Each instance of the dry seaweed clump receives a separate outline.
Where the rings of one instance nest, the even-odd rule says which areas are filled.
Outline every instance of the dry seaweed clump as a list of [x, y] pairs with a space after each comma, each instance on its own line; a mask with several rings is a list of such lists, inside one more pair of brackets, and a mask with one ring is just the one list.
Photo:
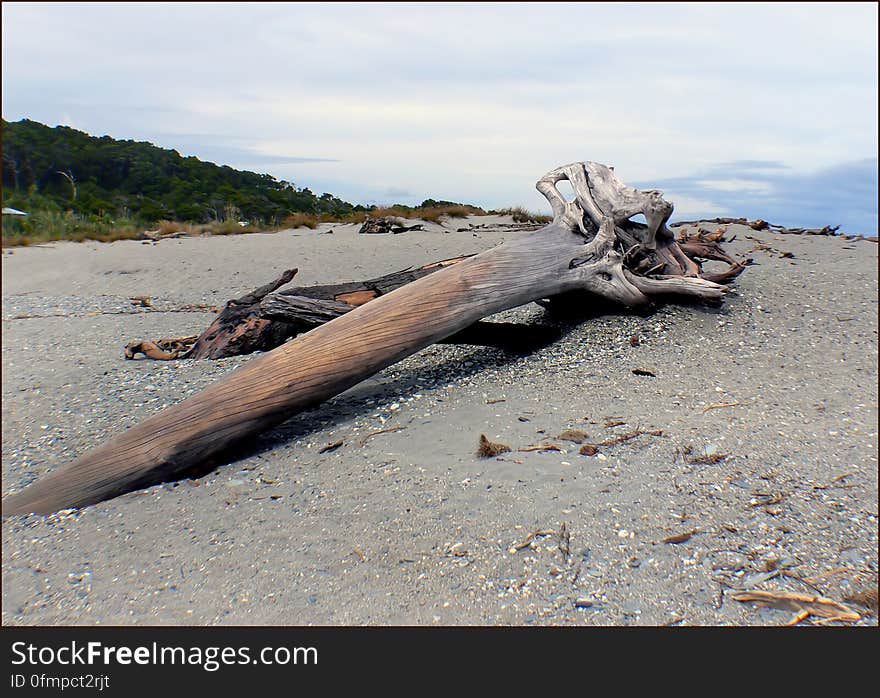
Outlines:
[[485, 434], [481, 434], [479, 440], [479, 445], [477, 450], [477, 454], [479, 457], [486, 458], [494, 457], [506, 452], [510, 452], [511, 448], [505, 444], [489, 441]]
[[577, 429], [568, 429], [557, 435], [557, 438], [563, 440], [572, 442], [576, 444], [582, 444], [589, 436], [587, 432]]

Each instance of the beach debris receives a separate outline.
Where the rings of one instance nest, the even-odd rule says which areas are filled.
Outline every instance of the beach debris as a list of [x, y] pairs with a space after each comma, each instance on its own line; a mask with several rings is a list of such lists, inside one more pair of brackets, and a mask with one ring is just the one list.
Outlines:
[[638, 427], [635, 431], [624, 434], [609, 440], [604, 441], [599, 444], [601, 446], [615, 445], [635, 437], [642, 435], [663, 436], [663, 430], [659, 429], [643, 430]]
[[[397, 273], [398, 285], [391, 293], [375, 284], [333, 285], [331, 295], [303, 295], [302, 289], [281, 289], [297, 272], [292, 268], [270, 283], [228, 304], [185, 355], [192, 358], [245, 353], [241, 348], [258, 342], [260, 350], [275, 349], [225, 375], [221, 380], [140, 422], [4, 500], [3, 514], [48, 513], [64, 507], [82, 507], [171, 478], [207, 462], [235, 445], [335, 396], [368, 377], [434, 343], [472, 332], [482, 319], [513, 307], [546, 299], [551, 308], [586, 292], [628, 308], [645, 308], [656, 298], [683, 297], [717, 305], [723, 301], [729, 282], [745, 269], [736, 260], [723, 272], [704, 271], [701, 260], [713, 258], [702, 250], [713, 243], [678, 242], [667, 224], [674, 207], [656, 190], [640, 191], [623, 183], [612, 168], [593, 161], [571, 163], [550, 171], [535, 184], [553, 209], [553, 221], [534, 233], [513, 236], [476, 256], [444, 261]], [[556, 185], [567, 179], [576, 197], [569, 201]], [[492, 331], [483, 330], [482, 342], [498, 337], [497, 323], [487, 323]], [[273, 317], [285, 325], [305, 323], [310, 332], [274, 325]]]
[[149, 308], [152, 307], [152, 302], [150, 296], [143, 295], [141, 296], [134, 296], [129, 298], [133, 306]]
[[777, 232], [783, 234], [806, 235], [837, 236], [840, 226], [830, 226], [826, 225], [818, 229], [794, 228], [785, 228], [781, 226], [776, 226], [779, 228]]
[[660, 429], [646, 430], [637, 427], [636, 429], [599, 442], [591, 445], [598, 447], [607, 447], [619, 445], [642, 435], [662, 436], [664, 431]]
[[643, 369], [632, 369], [632, 373], [635, 375], [640, 376], [656, 377], [655, 373], [649, 370]]
[[326, 445], [319, 450], [318, 453], [321, 454], [334, 451], [344, 445], [344, 440], [340, 440]]
[[699, 529], [693, 529], [688, 531], [670, 536], [659, 541], [666, 544], [678, 544], [686, 542], [699, 532]]
[[605, 429], [628, 424], [624, 421], [613, 419], [606, 419], [604, 425]]
[[465, 557], [470, 554], [468, 550], [464, 548], [464, 544], [461, 540], [448, 546], [444, 554], [449, 557]]
[[392, 433], [404, 430], [407, 427], [403, 426], [398, 426], [396, 427], [391, 427], [371, 432], [364, 437], [359, 441], [359, 446], [362, 447], [373, 437], [381, 434]]
[[[594, 456], [600, 453], [600, 448], [605, 447], [612, 447], [636, 438], [641, 435], [662, 436], [664, 431], [660, 429], [648, 430], [644, 430], [637, 427], [636, 429], [596, 443], [591, 443], [583, 445], [579, 452], [583, 455]], [[604, 458], [604, 456], [599, 457]]]
[[147, 340], [136, 342], [131, 342], [124, 347], [124, 355], [126, 359], [133, 359], [139, 354], [143, 354], [151, 359], [167, 361], [176, 359], [188, 352], [197, 339], [197, 335], [165, 338], [153, 341]]
[[714, 465], [728, 458], [730, 454], [728, 453], [714, 453], [712, 454], [703, 454], [686, 458], [688, 463], [693, 464]]
[[354, 547], [352, 552], [359, 560], [362, 563], [366, 562], [367, 559], [363, 551], [358, 547]]
[[750, 253], [756, 251], [762, 251], [770, 253], [777, 251], [773, 247], [767, 244], [762, 242], [756, 238], [752, 236], [746, 235], [745, 237], [756, 242], [756, 244], [746, 253]]
[[271, 501], [278, 501], [282, 499], [284, 495], [276, 494], [271, 494], [267, 496], [254, 496], [250, 498], [253, 501], [261, 501], [267, 499]]
[[676, 447], [673, 456], [673, 463], [677, 462], [679, 458], [686, 463], [689, 455], [693, 452], [693, 446], [691, 445], [680, 447]]
[[638, 333], [632, 335], [629, 339], [630, 346], [635, 347], [640, 345], [640, 337]]
[[536, 530], [530, 533], [518, 542], [514, 542], [508, 549], [508, 553], [513, 554], [527, 547], [530, 547], [536, 539], [549, 536], [558, 536], [559, 534], [552, 529], [544, 529], [542, 530]]
[[710, 410], [738, 406], [745, 404], [738, 401], [732, 401], [730, 402], [712, 403], [705, 407], [702, 411], [704, 414]]
[[558, 544], [558, 548], [562, 557], [563, 562], [566, 562], [570, 556], [570, 549], [571, 535], [565, 522], [562, 522], [559, 527], [558, 536], [559, 541]]
[[496, 442], [489, 441], [485, 434], [481, 434], [479, 438], [479, 443], [477, 451], [477, 456], [484, 458], [494, 457], [503, 453], [510, 452], [512, 449], [505, 444]]
[[588, 433], [578, 429], [567, 429], [560, 433], [555, 438], [565, 441], [569, 441], [580, 445], [589, 436]]
[[733, 599], [742, 603], [753, 603], [757, 605], [785, 610], [795, 611], [795, 616], [785, 625], [795, 625], [813, 616], [823, 619], [813, 623], [828, 623], [836, 621], [847, 622], [854, 622], [860, 620], [861, 614], [845, 605], [825, 597], [791, 592], [750, 590], [737, 592], [731, 595]]
[[[837, 232], [840, 226], [830, 226], [826, 225], [821, 228], [787, 228], [784, 226], [770, 223], [762, 219], [750, 220], [746, 218], [718, 217], [719, 218], [705, 219], [702, 222], [719, 223], [728, 225], [733, 224], [745, 225], [757, 231], [766, 230], [783, 234], [792, 234], [838, 236]], [[670, 224], [670, 227], [691, 226], [699, 224], [701, 221], [682, 221]]]
[[566, 453], [565, 451], [559, 444], [553, 443], [545, 443], [543, 444], [536, 444], [527, 446], [517, 449], [520, 452], [533, 452], [554, 451]]
[[721, 261], [729, 265], [727, 270], [704, 277], [718, 283], [724, 283], [736, 277], [747, 266], [753, 264], [753, 260], [749, 258], [738, 260], [727, 254], [720, 244], [727, 241], [724, 237], [726, 230], [720, 227], [712, 233], [701, 228], [695, 233], [680, 232], [677, 240], [683, 252], [692, 257], [698, 259]]
[[775, 493], [752, 492], [753, 497], [749, 503], [749, 507], [765, 507], [782, 502], [787, 495], [783, 493]]
[[729, 457], [731, 453], [719, 453], [716, 446], [710, 443], [700, 455], [692, 455], [694, 446], [690, 445], [677, 449], [673, 463], [680, 456], [685, 463], [694, 464], [712, 465], [722, 461]]

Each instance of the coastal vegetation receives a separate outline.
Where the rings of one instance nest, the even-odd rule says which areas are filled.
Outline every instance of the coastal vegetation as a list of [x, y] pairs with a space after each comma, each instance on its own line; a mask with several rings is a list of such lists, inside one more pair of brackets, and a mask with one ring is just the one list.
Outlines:
[[528, 210], [523, 207], [511, 207], [493, 211], [497, 215], [511, 215], [515, 223], [536, 223], [544, 224], [552, 222], [552, 216], [533, 212]]
[[218, 165], [144, 142], [93, 136], [66, 126], [50, 127], [27, 118], [16, 122], [2, 121], [2, 205], [28, 214], [2, 216], [2, 244], [6, 246], [57, 240], [98, 240], [139, 239], [145, 230], [157, 230], [162, 234], [178, 232], [189, 234], [226, 234], [269, 231], [304, 226], [312, 229], [324, 222], [359, 223], [372, 216], [433, 221], [492, 213], [512, 215], [516, 222], [548, 222], [551, 218], [516, 208], [488, 212], [478, 206], [428, 199], [418, 206], [396, 205], [385, 207], [355, 205], [328, 193], [317, 194], [306, 188], [271, 176]]
[[113, 239], [136, 235], [135, 231], [163, 221], [179, 222], [217, 233], [278, 227], [291, 212], [338, 217], [370, 209], [348, 203], [329, 193], [318, 195], [308, 189], [273, 177], [213, 164], [144, 142], [92, 136], [65, 126], [51, 127], [26, 119], [16, 122], [2, 121], [2, 206], [27, 212], [28, 216], [3, 216], [3, 244], [29, 239]]

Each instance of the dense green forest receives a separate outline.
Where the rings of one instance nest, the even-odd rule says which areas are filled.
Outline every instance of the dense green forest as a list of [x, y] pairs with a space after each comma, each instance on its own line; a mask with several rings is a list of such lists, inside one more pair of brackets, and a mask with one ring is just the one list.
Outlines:
[[30, 212], [39, 211], [69, 212], [83, 219], [120, 219], [147, 224], [162, 220], [207, 223], [241, 219], [268, 226], [277, 225], [292, 212], [341, 216], [368, 209], [341, 200], [330, 194], [316, 195], [311, 191], [265, 174], [242, 171], [180, 155], [177, 151], [157, 147], [149, 143], [92, 136], [65, 126], [51, 127], [26, 119], [16, 122], [2, 121], [2, 205]]
[[[25, 245], [47, 240], [94, 240], [142, 239], [146, 228], [155, 228], [163, 234], [174, 232], [224, 234], [276, 230], [287, 227], [315, 227], [322, 221], [362, 222], [368, 215], [431, 220], [487, 213], [477, 206], [427, 199], [418, 207], [399, 204], [383, 208], [354, 205], [327, 193], [319, 195], [268, 175], [239, 170], [180, 155], [176, 150], [162, 149], [149, 143], [92, 136], [66, 126], [51, 127], [26, 119], [17, 122], [2, 121], [2, 205], [26, 212], [27, 216], [3, 215], [2, 245]], [[550, 218], [518, 207], [494, 212], [512, 215], [516, 222], [549, 222]]]

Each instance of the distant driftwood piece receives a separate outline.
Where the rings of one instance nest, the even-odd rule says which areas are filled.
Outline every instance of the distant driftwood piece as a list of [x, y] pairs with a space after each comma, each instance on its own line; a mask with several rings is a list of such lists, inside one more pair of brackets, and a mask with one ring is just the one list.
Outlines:
[[[536, 300], [580, 293], [584, 303], [597, 296], [631, 307], [645, 306], [656, 296], [679, 295], [718, 303], [728, 287], [703, 278], [701, 265], [687, 255], [666, 225], [673, 208], [657, 191], [639, 191], [623, 184], [609, 167], [589, 161], [559, 167], [539, 180], [536, 187], [549, 200], [555, 218], [549, 225], [418, 279], [358, 307], [254, 359], [202, 391], [131, 428], [4, 501], [3, 513], [48, 513], [63, 508], [80, 507], [182, 474], [215, 456], [228, 446], [280, 423], [296, 413], [332, 397], [386, 367], [497, 312]], [[576, 197], [567, 202], [555, 185], [568, 179]], [[644, 215], [647, 225], [630, 220], [639, 213]]]
[[743, 217], [736, 218], [730, 217], [718, 217], [711, 219], [704, 219], [700, 221], [681, 221], [673, 223], [671, 227], [689, 226], [701, 223], [738, 224], [747, 226], [757, 231], [766, 230], [783, 234], [834, 236], [838, 235], [839, 226], [831, 226], [827, 225], [820, 228], [804, 228], [800, 227], [790, 228], [781, 225], [770, 223], [762, 219], [750, 220]]
[[385, 234], [389, 233], [396, 234], [407, 232], [414, 230], [423, 230], [423, 224], [414, 224], [410, 226], [406, 226], [399, 223], [394, 219], [389, 217], [381, 217], [379, 218], [367, 218], [362, 225], [358, 232], [362, 234]]

